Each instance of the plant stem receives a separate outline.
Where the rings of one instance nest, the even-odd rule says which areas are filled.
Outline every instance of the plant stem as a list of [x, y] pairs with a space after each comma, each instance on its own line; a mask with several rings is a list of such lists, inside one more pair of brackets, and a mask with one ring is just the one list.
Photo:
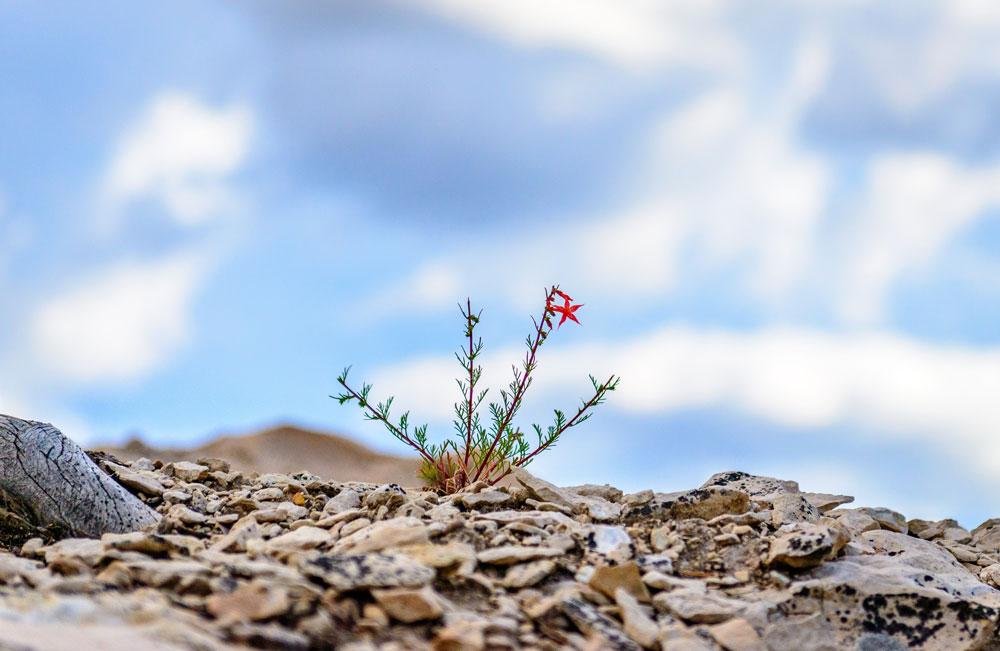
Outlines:
[[541, 318], [538, 322], [534, 341], [526, 355], [525, 371], [507, 409], [503, 420], [499, 425], [495, 437], [476, 474], [472, 481], [473, 483], [479, 479], [483, 470], [487, 466], [496, 446], [508, 428], [526, 389], [531, 371], [533, 367], [536, 353], [543, 339], [543, 334], [549, 313], [549, 308], [557, 286], [552, 286], [546, 296], [545, 307]]
[[[613, 374], [606, 383], [600, 385], [592, 398], [579, 408], [578, 412], [558, 430], [553, 433], [546, 442], [538, 447], [528, 455], [512, 463], [510, 469], [489, 483], [492, 485], [498, 482], [511, 472], [514, 467], [521, 467], [531, 459], [543, 451], [548, 447], [564, 432], [573, 426], [584, 413], [590, 408], [596, 405], [601, 398], [609, 389], [614, 381], [615, 377]], [[494, 471], [500, 462], [495, 462], [487, 474], [487, 478]]]
[[473, 416], [472, 412], [473, 408], [475, 376], [474, 367], [474, 338], [473, 333], [474, 327], [473, 318], [471, 314], [471, 299], [467, 298], [467, 306], [466, 311], [468, 340], [469, 350], [468, 354], [469, 380], [467, 408], [467, 434], [464, 455], [463, 470], [468, 478], [467, 468], [472, 445], [473, 431]]
[[427, 461], [436, 466], [438, 466], [433, 458], [423, 447], [413, 440], [404, 432], [394, 425], [382, 414], [372, 407], [369, 401], [365, 399], [351, 388], [342, 380], [337, 381], [348, 391], [352, 398], [357, 399], [373, 416], [377, 420], [381, 422], [398, 438], [413, 447]]

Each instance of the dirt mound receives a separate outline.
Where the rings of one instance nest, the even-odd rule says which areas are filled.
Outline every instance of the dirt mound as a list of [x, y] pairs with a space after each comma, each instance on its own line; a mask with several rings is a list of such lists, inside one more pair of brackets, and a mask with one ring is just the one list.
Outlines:
[[222, 436], [198, 447], [189, 449], [153, 448], [138, 439], [132, 439], [124, 447], [102, 446], [96, 448], [124, 460], [133, 460], [143, 457], [153, 460], [159, 459], [166, 463], [208, 457], [228, 459], [233, 469], [246, 473], [256, 472], [290, 474], [305, 470], [321, 477], [336, 477], [344, 481], [362, 481], [376, 483], [395, 483], [406, 486], [417, 486], [416, 472], [419, 466], [417, 459], [380, 454], [358, 443], [337, 435], [312, 431], [289, 425], [282, 425], [253, 434]]

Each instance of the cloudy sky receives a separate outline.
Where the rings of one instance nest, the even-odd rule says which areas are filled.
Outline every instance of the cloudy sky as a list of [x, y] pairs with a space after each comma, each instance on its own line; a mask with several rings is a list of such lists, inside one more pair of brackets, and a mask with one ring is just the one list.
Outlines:
[[486, 377], [495, 392], [506, 383], [547, 285], [558, 283], [585, 307], [545, 345], [523, 419], [547, 424], [553, 407], [572, 409], [588, 388], [587, 374], [621, 374], [620, 391], [531, 470], [558, 483], [609, 482], [628, 490], [690, 488], [717, 471], [736, 469], [798, 480], [806, 490], [853, 493], [862, 504], [891, 506], [911, 517], [956, 517], [968, 527], [1000, 513], [1000, 25], [1000, 10], [992, 0], [745, 3], [715, 0], [576, 0], [189, 2], [24, 3], [0, 0], [0, 412], [52, 422], [83, 444], [122, 440], [137, 431], [156, 444], [178, 445], [287, 420], [347, 434], [385, 451], [406, 452], [381, 429], [328, 398], [344, 365], [443, 437], [449, 433], [462, 328], [456, 303], [468, 297], [483, 311]]

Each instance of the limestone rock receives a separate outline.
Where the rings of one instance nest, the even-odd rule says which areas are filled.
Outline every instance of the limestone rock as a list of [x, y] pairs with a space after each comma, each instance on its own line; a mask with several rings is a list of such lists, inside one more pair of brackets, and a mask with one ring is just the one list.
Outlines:
[[209, 472], [209, 467], [198, 464], [184, 461], [173, 463], [173, 476], [185, 482], [191, 483], [200, 481], [207, 477]]
[[734, 618], [722, 623], [711, 626], [708, 630], [713, 639], [726, 651], [768, 651], [767, 647], [757, 632], [747, 620], [742, 618]]
[[546, 547], [503, 546], [498, 548], [486, 550], [477, 554], [477, 559], [480, 563], [496, 565], [508, 565], [538, 559], [559, 557], [563, 554], [560, 550]]
[[444, 611], [444, 601], [428, 585], [420, 588], [399, 587], [372, 591], [372, 595], [375, 600], [391, 618], [404, 623], [412, 623], [425, 620], [431, 620], [440, 618]]
[[787, 528], [772, 544], [766, 560], [768, 565], [776, 565], [799, 569], [813, 567], [833, 558], [848, 541], [847, 537], [842, 532], [823, 525], [800, 523]]
[[641, 574], [638, 566], [634, 561], [616, 566], [601, 566], [596, 568], [588, 582], [591, 587], [607, 596], [607, 597], [614, 600], [617, 589], [623, 589], [636, 599], [646, 603], [650, 602], [650, 595], [646, 586], [641, 579]]
[[868, 507], [858, 509], [868, 515], [878, 523], [881, 528], [887, 530], [905, 534], [909, 531], [906, 519], [902, 514], [887, 508], [881, 507], [876, 508]]
[[556, 564], [550, 560], [541, 560], [537, 561], [513, 565], [507, 571], [502, 582], [505, 587], [518, 589], [532, 586], [538, 583], [554, 572], [556, 568]]
[[705, 488], [671, 493], [658, 493], [647, 503], [626, 508], [622, 515], [627, 519], [636, 519], [647, 516], [677, 519], [696, 518], [708, 520], [723, 514], [741, 514], [747, 512], [750, 507], [749, 497], [747, 493], [729, 488], [712, 485]]
[[818, 511], [803, 495], [791, 493], [776, 493], [767, 498], [772, 510], [772, 524], [776, 527], [780, 527], [785, 524], [800, 522], [817, 523], [820, 516]]
[[302, 566], [302, 571], [308, 576], [319, 578], [336, 590], [344, 591], [362, 588], [402, 587], [417, 587], [428, 584], [434, 577], [435, 571], [404, 555], [396, 553], [343, 554], [324, 555], [308, 561]]
[[623, 622], [625, 633], [633, 640], [644, 648], [655, 648], [659, 631], [659, 627], [629, 590], [624, 587], [618, 587], [613, 595]]
[[219, 593], [211, 595], [206, 602], [206, 611], [223, 624], [270, 619], [286, 613], [291, 606], [287, 591], [279, 587], [258, 582], [242, 585], [230, 593]]
[[761, 497], [768, 496], [778, 493], [788, 493], [793, 494], [800, 493], [798, 482], [752, 475], [738, 470], [716, 474], [704, 483], [701, 488], [718, 487], [725, 487], [746, 493], [749, 497]]
[[801, 494], [821, 515], [844, 504], [850, 503], [854, 501], [854, 497], [845, 495], [830, 494], [824, 493], [813, 493], [805, 492]]
[[668, 592], [660, 592], [652, 598], [656, 609], [688, 622], [708, 624], [718, 623], [742, 615], [747, 608], [747, 604], [739, 600], [729, 598], [716, 593], [701, 593], [696, 591], [680, 590], [676, 590]]
[[982, 583], [951, 556], [947, 551], [932, 543], [894, 532], [880, 530], [863, 533], [862, 537], [871, 544], [876, 554], [845, 557], [812, 570], [807, 580], [798, 583], [786, 607], [793, 608], [798, 601], [813, 603], [820, 599], [825, 610], [836, 610], [842, 614], [831, 621], [839, 648], [854, 648], [865, 635], [889, 638], [904, 648], [917, 645], [922, 649], [979, 649], [992, 636], [996, 619], [1000, 614], [1000, 593]]
[[389, 548], [429, 542], [429, 538], [426, 525], [418, 519], [413, 517], [401, 517], [370, 524], [340, 540], [334, 545], [334, 551], [346, 553], [356, 553], [381, 550]]

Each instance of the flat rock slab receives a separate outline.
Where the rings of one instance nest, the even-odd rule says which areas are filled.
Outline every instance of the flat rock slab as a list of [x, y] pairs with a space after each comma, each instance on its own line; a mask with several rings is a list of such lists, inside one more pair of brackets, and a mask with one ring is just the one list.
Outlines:
[[627, 507], [622, 515], [626, 520], [647, 517], [659, 517], [675, 519], [699, 518], [707, 521], [722, 514], [742, 514], [750, 509], [749, 495], [742, 491], [720, 486], [708, 486], [710, 487], [671, 493], [657, 493], [646, 503]]
[[918, 648], [929, 651], [954, 651], [993, 648], [997, 620], [1000, 616], [1000, 592], [982, 583], [943, 549], [932, 543], [894, 532], [881, 530], [862, 533], [862, 538], [881, 553], [874, 555], [853, 556], [826, 563], [810, 572], [807, 580], [792, 585], [792, 598], [786, 607], [795, 608], [797, 604], [818, 603], [837, 640], [837, 648], [856, 648], [864, 636], [873, 636], [896, 642], [903, 648]]

